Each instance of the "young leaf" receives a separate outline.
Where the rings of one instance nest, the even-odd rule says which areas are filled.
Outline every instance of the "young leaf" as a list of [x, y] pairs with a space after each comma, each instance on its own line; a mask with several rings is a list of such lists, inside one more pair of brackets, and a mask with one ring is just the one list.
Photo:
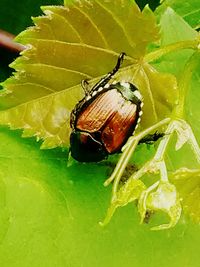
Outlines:
[[114, 198], [112, 200], [109, 209], [108, 209], [106, 217], [101, 225], [104, 225], [108, 223], [112, 217], [117, 208], [120, 207], [127, 205], [127, 204], [136, 200], [140, 198], [141, 193], [147, 188], [141, 180], [133, 179], [131, 179], [121, 187]]
[[172, 180], [179, 192], [180, 196], [182, 199], [182, 203], [183, 207], [187, 214], [188, 214], [193, 218], [195, 222], [200, 222], [200, 200], [199, 202], [200, 196], [200, 169], [192, 169], [182, 168], [173, 173]]
[[7, 124], [13, 129], [20, 128], [24, 129], [23, 136], [35, 136], [44, 140], [42, 148], [49, 148], [68, 145], [70, 129], [69, 124], [69, 118], [71, 110], [83, 94], [80, 84], [82, 79], [90, 79], [91, 86], [114, 67], [118, 56], [122, 51], [126, 52], [127, 56], [122, 69], [115, 78], [129, 81], [135, 84], [140, 90], [144, 98], [144, 114], [141, 126], [146, 127], [171, 113], [177, 98], [176, 78], [169, 74], [161, 74], [143, 60], [147, 45], [158, 40], [159, 36], [159, 30], [156, 24], [154, 15], [147, 6], [142, 13], [133, 1], [119, 1], [82, 1], [66, 1], [66, 7], [59, 6], [55, 7], [51, 6], [42, 8], [46, 16], [34, 18], [35, 26], [28, 29], [17, 37], [17, 40], [28, 47], [12, 65], [16, 72], [13, 77], [3, 83], [4, 90], [0, 99], [0, 124]]
[[[161, 47], [165, 47], [166, 45], [173, 44], [177, 42], [192, 40], [196, 40], [198, 33], [193, 29], [185, 22], [183, 18], [178, 15], [172, 8], [168, 7], [162, 14], [160, 19], [161, 37]], [[153, 64], [159, 71], [163, 72], [171, 73], [179, 77], [183, 70], [185, 64], [194, 51], [188, 47], [188, 49], [178, 49], [172, 53], [167, 54]]]
[[185, 21], [193, 27], [195, 28], [195, 27], [199, 26], [200, 22], [200, 16], [199, 1], [197, 0], [186, 1], [176, 0], [167, 0], [163, 1], [161, 6], [158, 8], [157, 13], [159, 14], [163, 13], [163, 10], [168, 7], [170, 7], [174, 9]]

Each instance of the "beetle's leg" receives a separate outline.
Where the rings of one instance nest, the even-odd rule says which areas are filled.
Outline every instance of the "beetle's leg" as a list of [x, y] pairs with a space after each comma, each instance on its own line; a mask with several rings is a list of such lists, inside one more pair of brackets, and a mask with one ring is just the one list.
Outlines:
[[155, 133], [151, 134], [149, 134], [140, 140], [139, 143], [139, 144], [143, 143], [152, 145], [150, 144], [152, 144], [164, 136], [165, 136], [165, 133], [159, 133], [157, 130]]
[[126, 54], [127, 53], [123, 52], [119, 55], [117, 62], [117, 63], [113, 70], [110, 72], [104, 77], [96, 84], [94, 86], [91, 90], [91, 92], [95, 91], [100, 87], [104, 87], [112, 77], [119, 69], [123, 61], [124, 57]]
[[85, 93], [85, 97], [86, 96], [90, 95], [89, 84], [87, 80], [82, 80], [81, 83], [81, 85]]

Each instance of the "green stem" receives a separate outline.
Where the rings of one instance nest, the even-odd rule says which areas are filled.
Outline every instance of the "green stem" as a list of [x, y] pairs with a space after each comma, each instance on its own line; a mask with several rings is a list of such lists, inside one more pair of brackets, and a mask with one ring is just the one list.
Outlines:
[[118, 166], [116, 175], [113, 186], [113, 197], [115, 197], [117, 192], [118, 186], [118, 185], [123, 174], [126, 167], [127, 166], [130, 159], [139, 141], [140, 140], [134, 140], [131, 145], [127, 148], [120, 159], [120, 163], [122, 163]]
[[199, 44], [199, 40], [187, 40], [189, 41], [184, 41], [178, 42], [171, 44], [165, 46], [161, 48], [156, 50], [156, 51], [151, 52], [144, 57], [145, 61], [149, 62], [154, 61], [167, 54], [174, 51], [182, 49], [197, 49]]
[[133, 179], [140, 179], [143, 175], [149, 171], [151, 171], [153, 166], [156, 167], [155, 169], [160, 171], [161, 179], [163, 181], [168, 181], [168, 177], [165, 163], [163, 159], [164, 155], [165, 151], [166, 153], [167, 146], [169, 142], [171, 137], [174, 130], [174, 124], [172, 121], [168, 126], [165, 132], [166, 133], [162, 140], [161, 141], [157, 149], [157, 151], [152, 160], [149, 161], [145, 163], [145, 165], [138, 171], [132, 175], [127, 183]]
[[139, 141], [140, 140], [148, 134], [153, 131], [166, 124], [170, 122], [170, 118], [167, 118], [163, 120], [150, 127], [138, 134], [129, 138], [128, 143], [124, 146], [126, 146], [125, 149], [122, 154], [119, 161], [118, 162], [114, 171], [110, 177], [105, 181], [104, 186], [108, 186], [114, 179], [113, 192], [113, 196], [115, 196], [117, 191], [117, 189], [119, 182], [128, 163]]
[[161, 179], [160, 180], [164, 182], [168, 182], [168, 177], [166, 165], [164, 160], [163, 160], [159, 162], [160, 175]]
[[166, 133], [162, 140], [161, 140], [159, 145], [157, 149], [157, 151], [154, 157], [154, 160], [157, 161], [162, 161], [164, 156], [164, 154], [166, 150], [166, 149], [171, 137], [174, 130], [174, 124], [172, 121], [168, 126], [165, 132]]

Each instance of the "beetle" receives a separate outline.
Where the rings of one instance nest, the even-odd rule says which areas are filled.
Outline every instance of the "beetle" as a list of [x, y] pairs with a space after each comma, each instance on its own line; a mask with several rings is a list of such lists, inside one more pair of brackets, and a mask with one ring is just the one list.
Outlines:
[[142, 108], [143, 104], [142, 100], [142, 96], [136, 86], [129, 82], [122, 81], [109, 83], [109, 82], [118, 71], [123, 61], [125, 54], [123, 51], [119, 56], [116, 65], [111, 72], [110, 72], [92, 87], [90, 91], [88, 81], [84, 80], [81, 82], [85, 93], [85, 97], [77, 103], [71, 113], [70, 120], [70, 125], [72, 129], [70, 137], [70, 148], [71, 156], [78, 161], [83, 162], [97, 162], [105, 159], [108, 155], [120, 152], [122, 147], [133, 133], [140, 121], [140, 118], [142, 114]]

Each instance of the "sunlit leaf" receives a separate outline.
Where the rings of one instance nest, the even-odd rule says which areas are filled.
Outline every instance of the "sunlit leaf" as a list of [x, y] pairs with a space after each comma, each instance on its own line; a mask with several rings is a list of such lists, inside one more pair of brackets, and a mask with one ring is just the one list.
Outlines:
[[[138, 215], [135, 207], [131, 204], [117, 212], [109, 225], [104, 228], [98, 227], [98, 221], [104, 216], [111, 190], [104, 189], [102, 185], [108, 174], [104, 164], [77, 164], [69, 168], [66, 167], [66, 155], [56, 150], [46, 151], [40, 151], [38, 145], [32, 140], [20, 139], [16, 131], [1, 130], [1, 170], [0, 175], [4, 182], [0, 184], [0, 200], [1, 204], [0, 219], [0, 263], [1, 267], [34, 266], [67, 266], [76, 267], [81, 265], [88, 266], [99, 266], [112, 267], [131, 266], [144, 267], [148, 266], [159, 267], [177, 267], [186, 265], [194, 267], [199, 267], [199, 225], [193, 224], [189, 221], [181, 220], [174, 229], [157, 233], [149, 231], [149, 225], [138, 225]], [[197, 76], [192, 87], [194, 95], [188, 97], [191, 107], [190, 111], [196, 120], [192, 120], [199, 134], [199, 85], [199, 77]], [[143, 160], [145, 154], [141, 153], [137, 158], [137, 163]], [[27, 129], [26, 134], [33, 135], [35, 130]], [[159, 218], [155, 217], [155, 226], [160, 224]], [[177, 29], [176, 20], [171, 30]], [[189, 157], [182, 152], [183, 157]], [[185, 63], [180, 60], [180, 65]], [[163, 24], [164, 29], [167, 25]], [[173, 20], [174, 16], [169, 18]]]
[[175, 149], [176, 151], [182, 148], [183, 145], [188, 142], [191, 133], [186, 124], [178, 124], [177, 122], [177, 129], [176, 127], [177, 137], [177, 141], [175, 147]]
[[[162, 14], [160, 19], [161, 35], [161, 47], [181, 41], [192, 40], [197, 39], [198, 33], [188, 25], [185, 20], [176, 13], [172, 8], [168, 7]], [[155, 62], [154, 66], [160, 71], [162, 71], [176, 75], [179, 78], [187, 61], [190, 57], [194, 51], [191, 49], [185, 49], [183, 50], [178, 50], [172, 53], [166, 55], [156, 62]]]
[[65, 7], [57, 6], [42, 7], [45, 15], [34, 19], [35, 26], [28, 29], [17, 37], [17, 41], [29, 46], [11, 66], [16, 70], [15, 75], [3, 83], [5, 89], [0, 100], [0, 123], [9, 125], [13, 129], [20, 128], [24, 129], [23, 136], [35, 136], [44, 140], [42, 148], [49, 148], [68, 145], [70, 132], [69, 121], [70, 112], [74, 106], [84, 95], [80, 85], [81, 79], [89, 79], [92, 85], [113, 68], [120, 52], [124, 51], [127, 55], [121, 70], [115, 79], [122, 79], [134, 83], [140, 90], [144, 98], [144, 113], [141, 125], [145, 127], [170, 114], [173, 109], [177, 97], [176, 80], [172, 75], [159, 73], [151, 66], [143, 61], [147, 45], [159, 39], [159, 29], [155, 21], [155, 17], [147, 6], [142, 13], [133, 1], [118, 1], [113, 2], [109, 1], [83, 1], [67, 2]]
[[182, 204], [185, 211], [188, 214], [193, 218], [193, 220], [199, 223], [200, 221], [200, 169], [193, 169], [181, 168], [174, 173], [172, 177], [172, 180], [175, 185], [176, 186], [181, 198], [182, 198]]
[[190, 86], [190, 90], [186, 100], [187, 105], [186, 107], [186, 111], [187, 119], [191, 124], [197, 138], [200, 143], [200, 125], [199, 106], [200, 92], [199, 88], [200, 80], [200, 63], [197, 67], [195, 72], [193, 72], [193, 75], [192, 80]]
[[184, 1], [178, 0], [164, 0], [166, 1], [162, 1], [162, 5], [158, 8], [157, 13], [162, 13], [165, 8], [170, 7], [174, 9], [177, 13], [178, 14], [183, 17], [184, 20], [188, 22], [192, 27], [196, 27], [200, 25], [200, 16], [199, 1], [197, 0]]

